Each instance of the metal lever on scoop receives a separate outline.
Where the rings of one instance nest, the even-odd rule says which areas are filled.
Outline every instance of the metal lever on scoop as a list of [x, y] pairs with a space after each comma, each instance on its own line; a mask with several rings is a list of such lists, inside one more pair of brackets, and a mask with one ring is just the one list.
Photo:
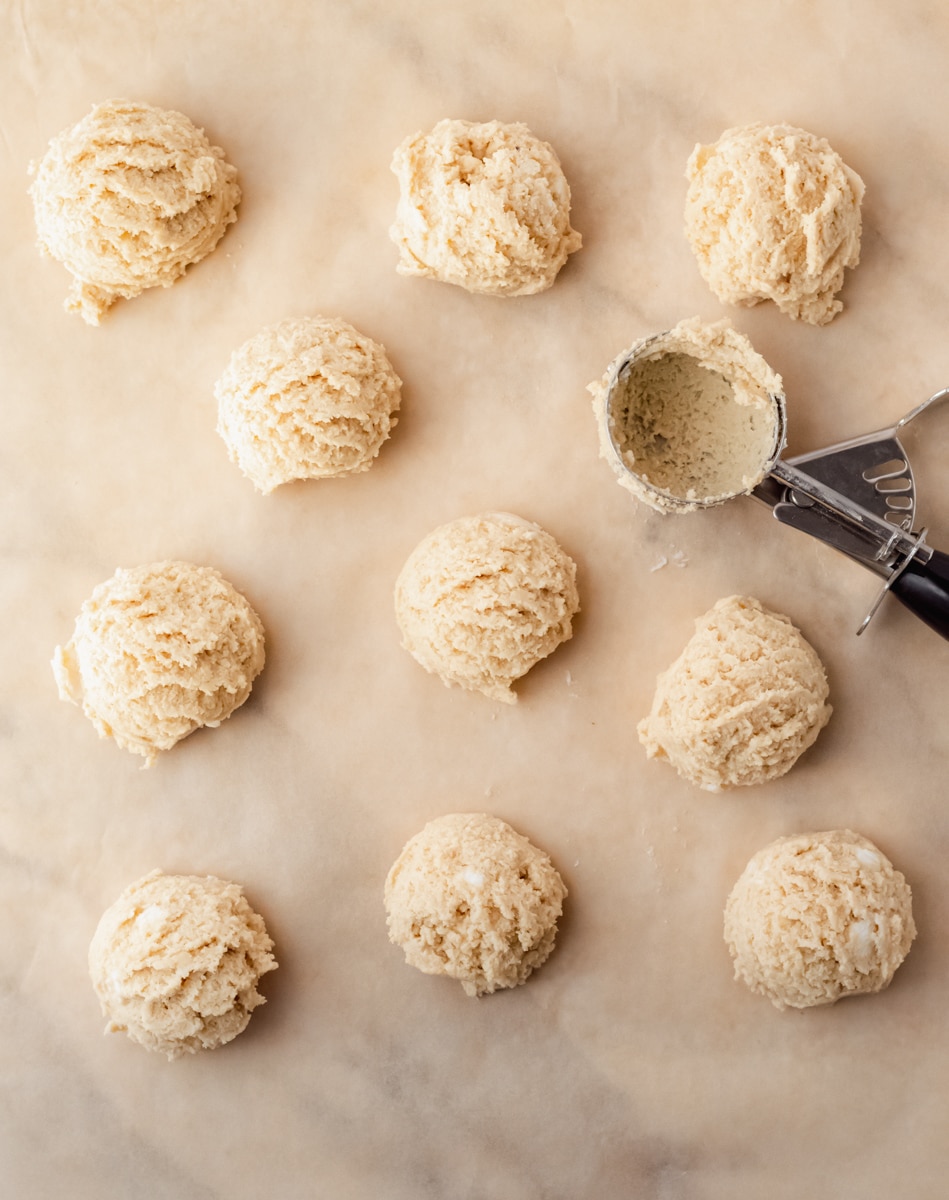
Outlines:
[[808, 533], [852, 558], [884, 578], [883, 587], [857, 631], [862, 634], [887, 593], [891, 592], [912, 612], [943, 637], [949, 638], [949, 555], [931, 548], [925, 541], [926, 530], [916, 534], [887, 522], [792, 464], [778, 459], [767, 478], [753, 493], [770, 505], [777, 520]]

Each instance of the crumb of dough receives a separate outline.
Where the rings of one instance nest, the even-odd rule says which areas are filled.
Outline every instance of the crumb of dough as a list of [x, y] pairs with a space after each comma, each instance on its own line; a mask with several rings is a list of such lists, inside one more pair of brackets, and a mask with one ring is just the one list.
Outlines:
[[88, 324], [98, 325], [102, 314], [119, 298], [133, 298], [149, 287], [172, 285], [188, 268], [211, 252], [235, 218], [240, 196], [236, 169], [225, 161], [224, 154], [183, 113], [125, 100], [113, 100], [97, 105], [80, 122], [54, 138], [43, 158], [29, 167], [34, 180], [29, 190], [33, 200], [38, 244], [41, 252], [62, 263], [74, 278], [65, 308], [79, 313]]
[[865, 184], [824, 139], [789, 125], [757, 124], [729, 129], [713, 145], [697, 145], [689, 158], [686, 175], [689, 182], [685, 210], [686, 234], [705, 282], [722, 302], [750, 306], [769, 299], [789, 317], [818, 325], [828, 324], [844, 305], [835, 297], [843, 285], [844, 271], [859, 263], [862, 223], [860, 213]]
[[813, 743], [832, 715], [826, 674], [817, 653], [786, 616], [765, 609], [757, 599], [743, 596], [724, 598], [695, 622], [695, 631], [677, 660], [658, 677], [651, 712], [638, 724], [638, 734], [649, 758], [667, 759], [682, 777], [708, 791], [761, 784], [784, 775]]
[[507, 513], [486, 513], [458, 519], [434, 530], [415, 548], [403, 567], [395, 586], [395, 609], [403, 645], [426, 670], [439, 676], [446, 685], [454, 684], [509, 704], [517, 701], [511, 685], [572, 635], [572, 618], [579, 610], [575, 564], [550, 534], [533, 523]]
[[263, 974], [278, 968], [263, 919], [249, 905], [239, 885], [213, 877], [168, 875], [156, 870], [129, 886], [102, 915], [88, 951], [90, 977], [107, 1021], [106, 1032], [125, 1032], [133, 1041], [172, 1060], [186, 1053], [212, 1049], [231, 1041], [245, 1029], [254, 1009], [266, 1001], [256, 988]]
[[262, 330], [234, 352], [214, 391], [218, 404], [218, 432], [226, 444], [230, 458], [263, 494], [293, 480], [341, 476], [369, 470], [397, 420], [402, 386], [382, 346], [339, 318], [289, 318]]
[[566, 888], [548, 856], [502, 820], [482, 813], [455, 813], [433, 820], [408, 842], [387, 875], [384, 897], [390, 941], [404, 950], [406, 962], [426, 974], [443, 975], [459, 981], [470, 997], [520, 985], [548, 958], [553, 949]]
[[781, 837], [753, 856], [727, 899], [724, 918], [724, 937], [734, 961], [735, 976], [755, 992], [769, 998], [777, 1008], [803, 1008], [832, 1003], [846, 996], [878, 992], [887, 987], [908, 953], [915, 935], [911, 891], [904, 877], [872, 842], [848, 829]]
[[150, 767], [159, 752], [167, 750], [200, 726], [216, 727], [244, 703], [265, 660], [264, 631], [259, 618], [247, 601], [215, 569], [172, 560], [116, 571], [113, 577], [98, 586], [80, 610], [71, 641], [56, 649], [52, 664], [61, 699], [80, 705], [102, 737], [112, 737], [118, 746], [143, 756]]
[[446, 119], [439, 122], [429, 133], [411, 135], [396, 149], [391, 166], [399, 181], [400, 196], [390, 236], [401, 252], [397, 269], [402, 275], [426, 277], [457, 285], [476, 293], [504, 296], [536, 294], [550, 287], [570, 254], [581, 248], [581, 235], [570, 227], [570, 190], [553, 147], [534, 136], [524, 124], [480, 123]]
[[616, 357], [600, 380], [590, 383], [602, 457], [611, 465], [619, 483], [638, 499], [660, 512], [689, 512], [750, 492], [768, 473], [781, 450], [784, 438], [784, 401], [782, 379], [726, 319], [708, 325], [697, 318], [689, 318], [668, 331], [642, 338]]

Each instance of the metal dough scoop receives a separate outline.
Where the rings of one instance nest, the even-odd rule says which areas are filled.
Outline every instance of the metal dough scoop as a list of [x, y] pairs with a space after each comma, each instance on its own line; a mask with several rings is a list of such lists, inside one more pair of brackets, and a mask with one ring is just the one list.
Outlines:
[[[912, 468], [898, 433], [926, 409], [949, 396], [949, 388], [944, 388], [910, 411], [893, 426], [790, 459], [780, 458], [785, 442], [784, 396], [772, 395], [777, 433], [773, 456], [761, 464], [765, 475], [757, 485], [745, 491], [770, 506], [777, 520], [811, 535], [856, 561], [883, 579], [883, 587], [856, 632], [861, 634], [889, 591], [941, 636], [949, 638], [949, 556], [928, 546], [925, 530], [915, 532], [916, 486]], [[612, 366], [605, 396], [605, 419], [616, 468], [636, 482], [632, 490], [667, 510], [705, 507], [730, 497], [691, 500], [667, 492], [633, 469], [616, 433], [630, 406], [623, 387], [633, 361], [649, 349], [654, 339], [647, 339], [628, 357]]]
[[943, 637], [949, 637], [949, 556], [931, 548], [925, 541], [927, 529], [915, 533], [916, 485], [911, 464], [898, 433], [925, 410], [949, 396], [949, 388], [943, 388], [910, 411], [893, 426], [790, 459], [776, 461], [767, 477], [750, 493], [770, 506], [777, 520], [817, 537], [883, 578], [883, 586], [856, 632], [862, 633], [889, 590]]

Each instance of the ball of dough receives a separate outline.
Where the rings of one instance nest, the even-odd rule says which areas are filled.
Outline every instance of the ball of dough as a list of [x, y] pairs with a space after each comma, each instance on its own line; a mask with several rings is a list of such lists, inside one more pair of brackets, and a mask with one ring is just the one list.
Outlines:
[[695, 632], [676, 661], [658, 679], [651, 711], [638, 725], [639, 738], [649, 757], [666, 758], [684, 778], [709, 791], [763, 783], [786, 774], [831, 718], [826, 673], [816, 652], [786, 616], [766, 610], [755, 598], [732, 596], [721, 600], [695, 622]]
[[724, 303], [751, 305], [769, 299], [789, 317], [818, 325], [827, 324], [843, 307], [835, 295], [842, 288], [844, 270], [859, 264], [863, 183], [824, 139], [789, 125], [752, 125], [727, 130], [714, 145], [697, 145], [689, 158], [686, 175], [689, 182], [685, 211], [686, 233], [705, 281]]
[[217, 726], [248, 698], [253, 681], [265, 664], [264, 631], [259, 618], [244, 597], [212, 568], [173, 561], [117, 570], [113, 577], [96, 588], [80, 610], [71, 641], [55, 650], [53, 668], [61, 698], [81, 706], [102, 737], [113, 737], [118, 745], [145, 758], [149, 767], [160, 751], [167, 750], [200, 726]]
[[509, 704], [517, 701], [511, 685], [572, 635], [572, 617], [579, 609], [575, 565], [549, 533], [532, 523], [506, 513], [488, 513], [459, 519], [435, 529], [415, 548], [403, 567], [395, 586], [395, 608], [403, 645], [426, 670], [439, 676], [446, 685], [455, 684]]
[[231, 459], [264, 494], [291, 480], [347, 475], [369, 469], [397, 420], [401, 383], [388, 360], [383, 347], [342, 320], [314, 317], [287, 319], [261, 330], [234, 353], [215, 390], [218, 406], [218, 432], [225, 442]]
[[277, 967], [263, 919], [252, 910], [238, 885], [212, 877], [166, 875], [156, 870], [129, 886], [103, 914], [89, 948], [89, 971], [110, 1032], [125, 1031], [132, 1040], [171, 1059], [186, 1053], [215, 1048], [232, 1040], [246, 1028], [253, 1010], [266, 1001], [256, 989], [261, 976]]
[[44, 157], [30, 168], [35, 177], [31, 189], [40, 251], [61, 262], [75, 278], [65, 308], [80, 313], [88, 323], [97, 325], [102, 314], [119, 298], [133, 298], [149, 287], [171, 285], [192, 264], [209, 254], [235, 219], [240, 196], [236, 169], [224, 161], [224, 154], [182, 113], [117, 99], [96, 106], [79, 123], [52, 140]]
[[523, 984], [533, 970], [545, 962], [553, 949], [566, 888], [548, 856], [500, 819], [481, 813], [457, 813], [435, 819], [407, 843], [387, 876], [384, 895], [390, 940], [403, 949], [407, 963], [427, 974], [444, 975], [459, 981], [469, 997]]
[[872, 842], [846, 829], [779, 838], [753, 856], [727, 899], [724, 922], [725, 939], [734, 960], [735, 976], [779, 1008], [802, 1008], [831, 1003], [845, 996], [878, 992], [887, 986], [908, 952], [916, 934], [910, 889], [904, 877]]
[[390, 236], [401, 252], [397, 270], [403, 275], [427, 277], [461, 286], [471, 292], [503, 296], [534, 294], [549, 288], [569, 255], [581, 247], [581, 236], [570, 227], [570, 190], [554, 150], [522, 124], [480, 123], [445, 119], [428, 132], [409, 137], [396, 149], [391, 167], [399, 180], [400, 196]]

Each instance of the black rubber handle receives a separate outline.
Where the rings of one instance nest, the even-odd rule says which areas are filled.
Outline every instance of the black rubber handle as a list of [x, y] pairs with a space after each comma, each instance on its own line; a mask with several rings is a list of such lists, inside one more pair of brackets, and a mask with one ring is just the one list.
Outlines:
[[910, 610], [943, 637], [949, 638], [949, 555], [935, 550], [926, 563], [915, 559], [910, 562], [889, 589]]

